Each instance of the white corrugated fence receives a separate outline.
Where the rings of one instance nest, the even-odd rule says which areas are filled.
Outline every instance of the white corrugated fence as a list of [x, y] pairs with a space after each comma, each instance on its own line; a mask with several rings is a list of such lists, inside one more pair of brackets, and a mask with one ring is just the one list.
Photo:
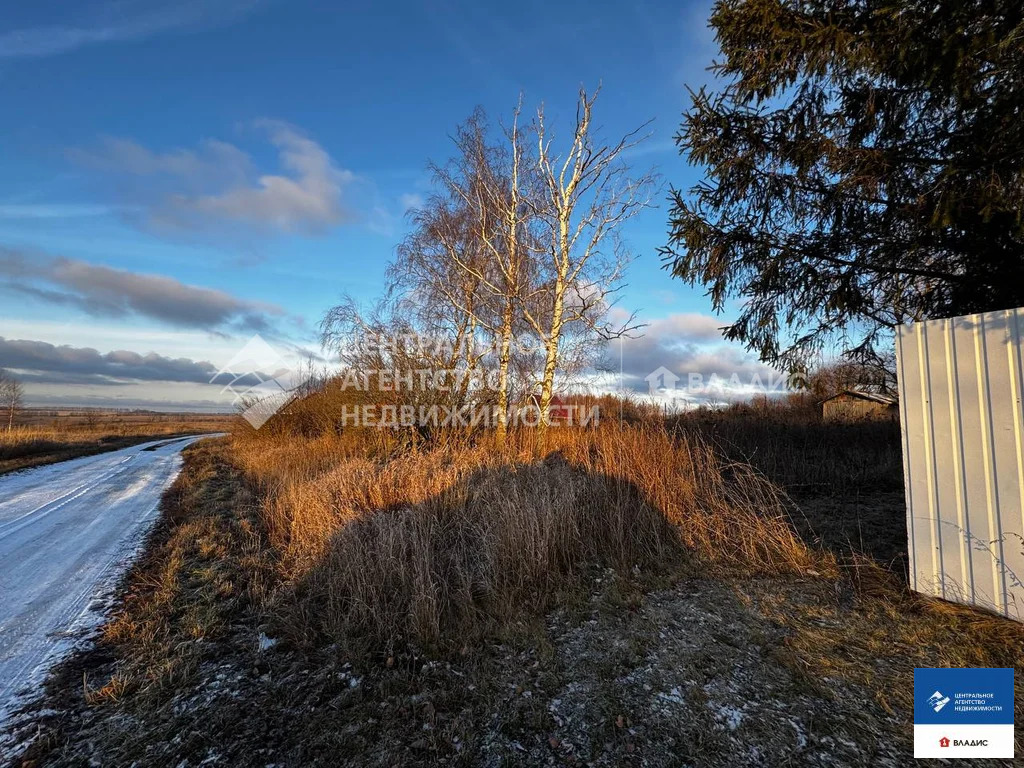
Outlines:
[[1024, 417], [1022, 411], [1024, 308], [908, 324], [898, 328], [896, 344], [907, 503], [911, 587], [918, 591], [953, 601], [980, 606], [1018, 620], [1024, 620]]

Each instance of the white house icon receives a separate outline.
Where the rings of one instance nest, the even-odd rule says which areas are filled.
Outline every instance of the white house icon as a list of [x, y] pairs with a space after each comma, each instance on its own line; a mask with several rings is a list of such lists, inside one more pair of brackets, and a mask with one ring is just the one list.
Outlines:
[[649, 392], [651, 395], [662, 393], [667, 390], [674, 390], [680, 377], [662, 365], [657, 369], [645, 377], [649, 387]]

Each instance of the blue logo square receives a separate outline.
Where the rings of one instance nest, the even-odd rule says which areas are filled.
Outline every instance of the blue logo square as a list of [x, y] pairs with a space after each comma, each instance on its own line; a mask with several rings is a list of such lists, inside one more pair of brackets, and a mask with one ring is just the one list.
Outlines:
[[916, 668], [914, 675], [914, 724], [1014, 724], [1014, 668]]

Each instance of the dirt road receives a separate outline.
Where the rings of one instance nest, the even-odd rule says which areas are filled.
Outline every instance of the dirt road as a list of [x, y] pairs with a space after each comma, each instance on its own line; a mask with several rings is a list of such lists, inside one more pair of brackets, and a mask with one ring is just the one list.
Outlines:
[[151, 442], [121, 450], [0, 476], [0, 728], [22, 697], [36, 692], [50, 666], [101, 620], [106, 601], [119, 576], [126, 570], [155, 517], [161, 496], [181, 468], [180, 450], [201, 436]]

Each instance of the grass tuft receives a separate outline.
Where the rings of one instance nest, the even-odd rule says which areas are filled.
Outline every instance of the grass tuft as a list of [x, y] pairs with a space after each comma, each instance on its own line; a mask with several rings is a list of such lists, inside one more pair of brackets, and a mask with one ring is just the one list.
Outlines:
[[234, 454], [265, 493], [264, 514], [271, 541], [282, 554], [289, 588], [277, 595], [276, 610], [286, 616], [285, 627], [300, 643], [326, 639], [352, 646], [389, 649], [406, 644], [434, 647], [479, 637], [513, 621], [524, 611], [542, 611], [556, 594], [569, 590], [588, 566], [610, 567], [622, 573], [653, 574], [666, 568], [680, 570], [698, 560], [708, 567], [745, 573], [835, 572], [834, 560], [802, 543], [786, 518], [786, 497], [749, 467], [724, 461], [701, 439], [679, 440], [657, 426], [642, 426], [555, 430], [544, 459], [533, 459], [533, 434], [520, 432], [501, 450], [478, 444], [407, 450], [389, 459], [363, 456], [343, 437], [292, 438], [284, 452], [258, 434], [234, 438]]

